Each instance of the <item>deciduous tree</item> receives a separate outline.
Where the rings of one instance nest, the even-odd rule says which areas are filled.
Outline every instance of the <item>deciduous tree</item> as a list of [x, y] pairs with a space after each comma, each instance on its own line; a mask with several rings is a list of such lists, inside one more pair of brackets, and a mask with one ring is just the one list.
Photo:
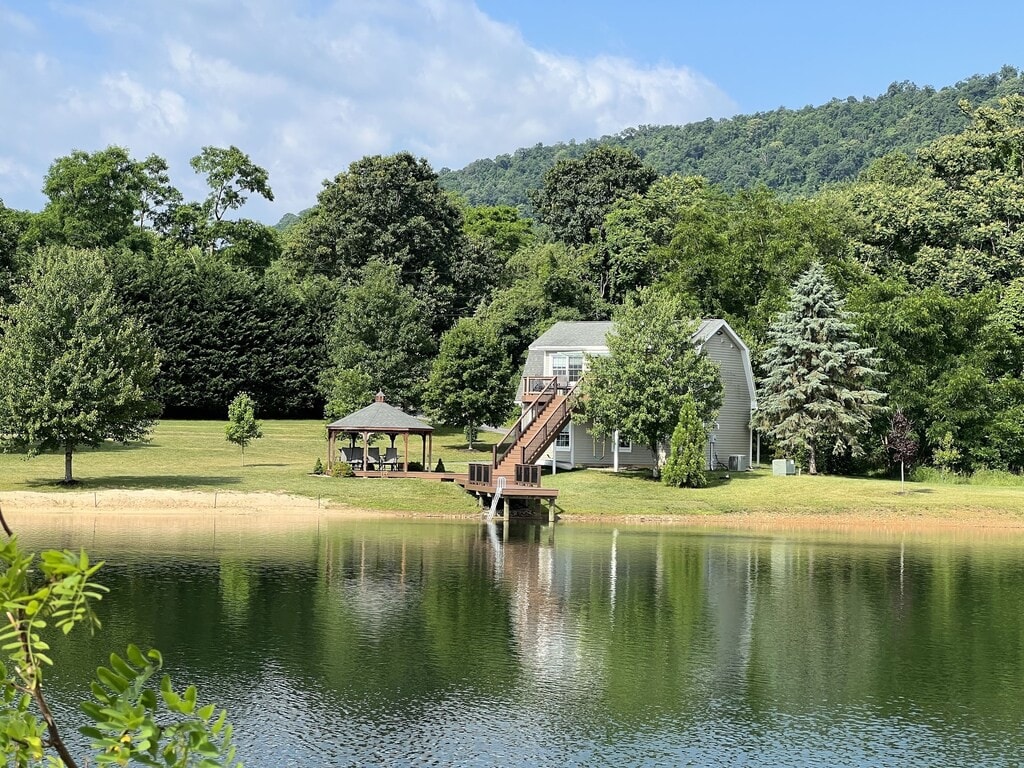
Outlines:
[[694, 346], [691, 338], [698, 324], [687, 317], [686, 305], [675, 295], [648, 288], [638, 292], [616, 313], [614, 329], [608, 336], [609, 355], [590, 358], [589, 367], [582, 384], [581, 417], [591, 421], [597, 434], [610, 435], [616, 430], [629, 439], [648, 446], [661, 462], [662, 446], [675, 427], [686, 396], [692, 396], [702, 420], [713, 421], [722, 401], [722, 386], [717, 365]]
[[509, 359], [492, 326], [477, 319], [462, 319], [442, 337], [438, 355], [433, 364], [424, 399], [428, 412], [443, 424], [465, 426], [471, 451], [475, 429], [484, 424], [501, 424], [511, 409], [514, 390]]
[[248, 155], [233, 145], [226, 149], [210, 146], [203, 147], [200, 153], [189, 161], [196, 173], [204, 174], [210, 191], [204, 204], [207, 215], [213, 222], [220, 222], [228, 211], [239, 208], [247, 201], [246, 193], [258, 194], [271, 202], [274, 198], [266, 170], [252, 162]]
[[28, 448], [30, 455], [46, 449], [65, 452], [65, 483], [73, 482], [72, 455], [79, 446], [97, 446], [108, 439], [125, 443], [143, 438], [150, 432], [159, 409], [152, 388], [158, 369], [158, 357], [149, 334], [138, 320], [129, 316], [115, 296], [105, 261], [99, 252], [60, 248], [40, 250], [32, 264], [27, 282], [17, 289], [18, 302], [7, 309], [2, 326], [3, 339], [0, 343], [0, 432], [7, 447]]
[[225, 427], [226, 440], [239, 446], [241, 450], [241, 462], [244, 467], [244, 450], [254, 440], [262, 438], [262, 423], [256, 419], [256, 403], [249, 394], [243, 392], [235, 396], [228, 408], [228, 423]]

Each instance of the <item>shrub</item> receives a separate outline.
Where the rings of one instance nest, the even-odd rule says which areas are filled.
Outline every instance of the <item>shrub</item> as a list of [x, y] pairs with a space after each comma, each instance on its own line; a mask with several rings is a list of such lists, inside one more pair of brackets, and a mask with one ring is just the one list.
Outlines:
[[704, 487], [707, 483], [704, 471], [704, 448], [707, 438], [707, 432], [697, 413], [695, 400], [689, 392], [684, 398], [678, 421], [671, 438], [669, 455], [663, 471], [662, 479], [665, 484], [680, 487]]
[[434, 472], [442, 473], [446, 471], [442, 458], [439, 458], [435, 467]]
[[355, 473], [351, 465], [346, 462], [339, 462], [334, 464], [331, 472], [331, 476], [334, 477], [346, 478], [353, 477]]
[[424, 468], [422, 463], [413, 461], [408, 463], [408, 471], [413, 472], [423, 472]]
[[313, 470], [313, 474], [318, 475], [324, 475], [324, 467], [320, 457], [317, 457]]

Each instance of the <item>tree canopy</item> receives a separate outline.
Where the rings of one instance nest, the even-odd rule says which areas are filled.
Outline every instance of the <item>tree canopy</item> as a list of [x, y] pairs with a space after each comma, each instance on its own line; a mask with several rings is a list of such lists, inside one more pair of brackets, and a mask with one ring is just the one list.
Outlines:
[[6, 444], [32, 451], [57, 450], [65, 453], [65, 483], [73, 482], [72, 454], [80, 446], [95, 447], [107, 439], [126, 443], [147, 436], [159, 411], [153, 385], [158, 369], [158, 357], [149, 334], [140, 322], [127, 314], [117, 299], [104, 260], [99, 252], [53, 247], [39, 252], [33, 261], [27, 281], [17, 288], [17, 303], [7, 308], [3, 321], [0, 348], [0, 431]]

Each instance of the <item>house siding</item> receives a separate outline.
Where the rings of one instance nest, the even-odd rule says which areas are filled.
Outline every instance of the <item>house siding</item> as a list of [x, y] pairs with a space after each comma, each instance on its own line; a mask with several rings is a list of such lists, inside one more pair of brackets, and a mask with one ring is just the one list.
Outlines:
[[751, 401], [742, 350], [738, 347], [726, 333], [713, 336], [704, 343], [704, 350], [708, 358], [718, 363], [723, 390], [723, 401], [717, 420], [719, 427], [715, 434], [714, 452], [716, 461], [727, 465], [729, 455], [740, 454], [745, 457], [748, 464], [752, 463], [750, 455], [750, 435]]

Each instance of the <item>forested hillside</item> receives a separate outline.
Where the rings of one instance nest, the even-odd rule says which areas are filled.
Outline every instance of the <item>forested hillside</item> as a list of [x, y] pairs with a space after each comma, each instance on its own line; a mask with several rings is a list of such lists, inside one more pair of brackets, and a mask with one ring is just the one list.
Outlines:
[[895, 83], [879, 97], [835, 99], [824, 105], [773, 111], [677, 126], [642, 126], [586, 142], [536, 146], [473, 162], [459, 170], [441, 170], [441, 185], [464, 196], [472, 205], [511, 205], [529, 211], [528, 192], [540, 188], [544, 174], [558, 159], [579, 157], [597, 145], [627, 148], [661, 174], [700, 175], [730, 191], [763, 184], [786, 196], [813, 194], [827, 183], [851, 180], [872, 161], [892, 151], [911, 152], [940, 136], [958, 132], [968, 125], [968, 118], [957, 104], [964, 99], [976, 107], [1001, 96], [1024, 92], [1024, 80], [1016, 68], [1006, 66], [997, 74], [975, 76], [945, 88], [919, 87], [909, 82]]

